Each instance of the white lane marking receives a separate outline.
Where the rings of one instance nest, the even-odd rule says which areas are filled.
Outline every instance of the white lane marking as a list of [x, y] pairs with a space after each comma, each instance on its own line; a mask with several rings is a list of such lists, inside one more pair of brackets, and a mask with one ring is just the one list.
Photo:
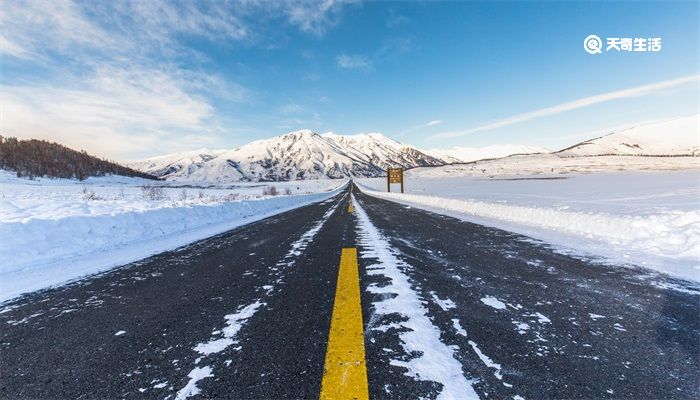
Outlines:
[[399, 323], [405, 330], [397, 333], [406, 354], [416, 356], [408, 361], [392, 360], [390, 364], [408, 369], [406, 375], [418, 380], [438, 382], [443, 385], [437, 399], [479, 399], [478, 395], [472, 386], [472, 382], [463, 375], [462, 366], [454, 357], [454, 349], [440, 340], [440, 330], [432, 324], [427, 315], [428, 312], [417, 293], [412, 289], [408, 276], [401, 270], [411, 268], [409, 265], [398, 259], [385, 238], [372, 223], [364, 210], [356, 200], [351, 197], [358, 221], [358, 234], [362, 258], [379, 259], [378, 263], [366, 268], [369, 275], [381, 275], [390, 279], [390, 283], [384, 287], [370, 286], [366, 289], [374, 293], [393, 295], [373, 303], [376, 313], [385, 315], [399, 313], [406, 319]]

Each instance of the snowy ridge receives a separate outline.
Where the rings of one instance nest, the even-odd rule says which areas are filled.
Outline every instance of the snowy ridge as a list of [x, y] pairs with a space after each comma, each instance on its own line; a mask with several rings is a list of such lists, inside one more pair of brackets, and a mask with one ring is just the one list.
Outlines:
[[427, 150], [427, 153], [436, 157], [447, 161], [451, 163], [461, 163], [487, 159], [500, 158], [518, 154], [549, 153], [550, 151], [546, 148], [524, 145], [500, 144], [483, 147], [454, 147], [446, 150], [436, 149]]
[[403, 145], [380, 134], [366, 134], [350, 136], [343, 136], [330, 133], [320, 135], [309, 130], [300, 130], [269, 139], [255, 141], [233, 150], [224, 150], [209, 152], [203, 150], [157, 157], [127, 164], [131, 167], [156, 176], [176, 181], [214, 183], [242, 181], [286, 181], [312, 179], [353, 177], [371, 177], [383, 175], [387, 167], [402, 167], [429, 166], [444, 165], [445, 161], [426, 154], [415, 148]]
[[613, 132], [601, 137], [583, 142], [554, 153], [562, 156], [630, 155], [649, 156], [676, 156], [685, 155], [694, 156], [700, 154], [700, 114], [679, 118], [654, 121]]

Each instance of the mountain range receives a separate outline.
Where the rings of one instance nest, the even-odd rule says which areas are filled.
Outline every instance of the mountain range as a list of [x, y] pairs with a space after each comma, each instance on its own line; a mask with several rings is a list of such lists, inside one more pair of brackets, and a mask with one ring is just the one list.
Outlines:
[[425, 151], [398, 142], [378, 133], [351, 135], [340, 135], [332, 133], [319, 134], [309, 130], [301, 130], [268, 139], [255, 141], [232, 150], [200, 150], [172, 154], [129, 163], [129, 167], [164, 179], [197, 183], [220, 183], [240, 181], [276, 181], [352, 177], [371, 177], [384, 176], [387, 167], [415, 168], [469, 162], [481, 159], [506, 157], [515, 154], [548, 154], [559, 157], [572, 157], [616, 155], [663, 156], [700, 155], [700, 146], [698, 142], [698, 115], [688, 117], [655, 121], [621, 129], [552, 153], [543, 148], [523, 145], [497, 145], [480, 148], [455, 147], [448, 150], [435, 150]]
[[301, 130], [268, 139], [255, 141], [235, 149], [211, 151], [205, 149], [156, 157], [127, 164], [132, 168], [166, 179], [194, 182], [267, 181], [280, 181], [327, 178], [342, 178], [348, 176], [374, 177], [383, 175], [387, 167], [399, 167], [408, 168], [420, 166], [435, 166], [444, 165], [446, 161], [423, 152], [413, 147], [405, 145], [379, 134], [365, 134], [346, 136], [327, 133], [322, 135], [308, 130]]

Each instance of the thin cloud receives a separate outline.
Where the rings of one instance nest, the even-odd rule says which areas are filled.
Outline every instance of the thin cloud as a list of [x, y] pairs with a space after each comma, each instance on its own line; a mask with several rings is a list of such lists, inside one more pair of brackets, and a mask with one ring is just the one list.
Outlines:
[[99, 155], [107, 155], [124, 159], [153, 148], [158, 148], [162, 151], [182, 150], [196, 146], [193, 141], [185, 139], [196, 137], [199, 142], [217, 146], [217, 129], [212, 107], [206, 101], [190, 95], [169, 75], [152, 71], [103, 70], [79, 87], [56, 87], [49, 84], [34, 84], [30, 86], [2, 85], [0, 89], [4, 95], [0, 97], [0, 107], [7, 116], [3, 123], [3, 134], [25, 138], [37, 138], [51, 140], [59, 139], [63, 144], [80, 149], [84, 149]]
[[340, 13], [345, 5], [359, 2], [355, 0], [336, 0], [310, 1], [288, 0], [290, 1], [269, 2], [272, 4], [280, 7], [287, 16], [290, 23], [298, 27], [301, 31], [313, 34], [317, 36], [323, 36], [328, 29], [336, 25], [340, 18]]
[[491, 123], [475, 127], [467, 130], [461, 131], [440, 133], [432, 136], [429, 138], [452, 138], [480, 132], [493, 130], [538, 118], [550, 116], [596, 104], [627, 98], [645, 96], [669, 89], [700, 81], [700, 75], [693, 75], [676, 79], [659, 82], [583, 98], [573, 101], [513, 116]]
[[359, 55], [354, 55], [340, 54], [336, 59], [337, 64], [340, 68], [367, 71], [373, 68], [371, 61], [364, 57]]
[[413, 127], [408, 129], [408, 130], [402, 132], [397, 135], [399, 137], [405, 136], [406, 134], [410, 133], [429, 127], [438, 125], [443, 123], [443, 121], [441, 120], [432, 120], [430, 121]]

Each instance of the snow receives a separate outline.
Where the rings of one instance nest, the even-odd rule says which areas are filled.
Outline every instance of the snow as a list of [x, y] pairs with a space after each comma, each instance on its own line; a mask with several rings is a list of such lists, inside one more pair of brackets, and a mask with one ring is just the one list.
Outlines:
[[398, 333], [406, 354], [416, 356], [407, 361], [393, 359], [390, 364], [408, 369], [405, 374], [419, 380], [426, 380], [440, 383], [442, 387], [437, 399], [479, 399], [469, 380], [464, 377], [461, 364], [455, 359], [453, 349], [440, 340], [441, 332], [430, 320], [428, 312], [418, 294], [413, 290], [409, 278], [404, 271], [412, 267], [398, 259], [395, 252], [389, 245], [386, 239], [372, 223], [365, 211], [353, 197], [352, 201], [358, 223], [358, 234], [361, 247], [361, 256], [366, 259], [377, 259], [377, 263], [367, 267], [367, 275], [381, 275], [389, 279], [389, 283], [381, 287], [374, 285], [369, 286], [367, 290], [376, 294], [385, 294], [382, 299], [373, 303], [375, 312], [382, 315], [398, 313], [405, 318], [397, 324], [406, 329]]
[[447, 311], [456, 307], [456, 304], [450, 299], [440, 299], [435, 293], [431, 293], [431, 295], [434, 301], [443, 311]]
[[467, 333], [465, 329], [463, 329], [461, 325], [459, 320], [455, 318], [456, 319], [452, 319], [453, 327], [457, 333], [458, 334], [465, 337], [467, 336]]
[[489, 296], [482, 298], [479, 300], [484, 304], [499, 310], [506, 309], [506, 304], [496, 298]]
[[213, 339], [207, 342], [200, 343], [193, 349], [203, 355], [208, 355], [220, 352], [235, 343], [234, 338], [242, 326], [242, 324], [255, 314], [259, 307], [266, 304], [257, 299], [255, 302], [244, 307], [237, 312], [225, 316], [226, 325], [221, 332], [223, 337]]
[[454, 147], [447, 149], [431, 149], [426, 152], [436, 157], [447, 160], [450, 162], [468, 162], [477, 160], [497, 158], [505, 157], [516, 154], [545, 153], [550, 153], [548, 149], [540, 147], [525, 145], [503, 144], [498, 144], [482, 147]]
[[[239, 307], [236, 312], [225, 316], [226, 325], [221, 329], [214, 329], [212, 333], [213, 337], [207, 341], [198, 344], [192, 349], [202, 355], [193, 363], [197, 364], [201, 359], [213, 354], [219, 353], [237, 342], [236, 337], [243, 326], [266, 304], [260, 297], [248, 305]], [[338, 202], [327, 210], [318, 222], [298, 238], [290, 247], [289, 251], [272, 271], [271, 278], [280, 277], [281, 271], [276, 267], [291, 267], [295, 265], [295, 261], [324, 225], [335, 211], [340, 203]], [[183, 393], [183, 398], [199, 393], [195, 383], [202, 379], [214, 376], [212, 368], [207, 366], [208, 372], [206, 376], [200, 376], [194, 381], [196, 392], [186, 391], [194, 379], [177, 394]], [[270, 296], [275, 286], [269, 284], [260, 286], [265, 290], [263, 297]], [[189, 376], [196, 375], [200, 368], [195, 367]], [[228, 367], [232, 364], [232, 360], [227, 360], [223, 363]], [[278, 278], [275, 283], [280, 283]], [[240, 346], [234, 350], [240, 350]]]
[[693, 115], [680, 118], [656, 120], [618, 130], [599, 138], [586, 141], [561, 151], [559, 153], [566, 156], [585, 156], [606, 154], [645, 155], [698, 155], [700, 151], [700, 115]]
[[126, 334], [126, 331], [121, 330], [117, 332], [113, 335], [117, 336], [120, 336]]
[[473, 349], [477, 355], [481, 360], [487, 367], [495, 369], [494, 374], [498, 380], [502, 380], [503, 376], [501, 370], [501, 365], [495, 362], [489, 357], [484, 354], [479, 348], [477, 344], [474, 341], [470, 340], [468, 342]]
[[[92, 178], [84, 182], [54, 179], [27, 180], [16, 178], [6, 171], [0, 171], [0, 237], [4, 238], [0, 244], [0, 302], [21, 294], [59, 284], [181, 246], [303, 205], [323, 201], [338, 193], [345, 181], [327, 180], [274, 184], [279, 187], [287, 186], [294, 195], [274, 196], [261, 196], [263, 186], [250, 184], [215, 188], [184, 188], [161, 186], [164, 198], [154, 199], [144, 197], [142, 185], [155, 183], [141, 179], [118, 177]], [[95, 200], [86, 199], [93, 191]]]
[[[589, 256], [613, 263], [639, 265], [686, 279], [700, 281], [700, 165], [695, 169], [676, 171], [636, 171], [587, 174], [564, 174], [552, 179], [533, 179], [539, 176], [526, 176], [521, 179], [486, 179], [446, 173], [440, 178], [420, 172], [408, 171], [405, 178], [405, 194], [384, 192], [386, 183], [384, 179], [360, 179], [361, 188], [371, 195], [444, 214], [465, 220], [516, 232], [547, 242], [564, 252]], [[625, 157], [649, 159], [654, 157]], [[663, 158], [670, 161], [682, 158]]]
[[201, 392], [197, 385], [199, 381], [205, 378], [213, 376], [211, 367], [206, 366], [204, 367], [197, 367], [192, 370], [188, 375], [190, 379], [186, 385], [176, 394], [175, 400], [183, 400], [189, 397], [197, 395]]
[[173, 181], [182, 182], [217, 183], [243, 181], [280, 181], [309, 179], [340, 178], [348, 176], [381, 176], [386, 167], [393, 166], [409, 167], [423, 165], [440, 165], [445, 163], [412, 147], [403, 145], [380, 134], [365, 134], [350, 136], [337, 135], [332, 133], [321, 135], [309, 130], [301, 130], [268, 139], [254, 141], [232, 150], [209, 151], [205, 149], [167, 155], [129, 163], [128, 166]]
[[569, 176], [590, 173], [610, 173], [620, 171], [661, 171], [700, 170], [700, 157], [682, 156], [669, 157], [612, 155], [608, 156], [569, 157], [555, 153], [548, 154], [522, 155], [515, 155], [499, 159], [478, 161], [462, 164], [454, 164], [437, 167], [421, 167], [408, 170], [405, 175], [406, 179], [433, 179], [468, 178], [490, 179], [499, 178], [523, 178], [528, 179], [535, 178], [550, 179], [565, 178]]

